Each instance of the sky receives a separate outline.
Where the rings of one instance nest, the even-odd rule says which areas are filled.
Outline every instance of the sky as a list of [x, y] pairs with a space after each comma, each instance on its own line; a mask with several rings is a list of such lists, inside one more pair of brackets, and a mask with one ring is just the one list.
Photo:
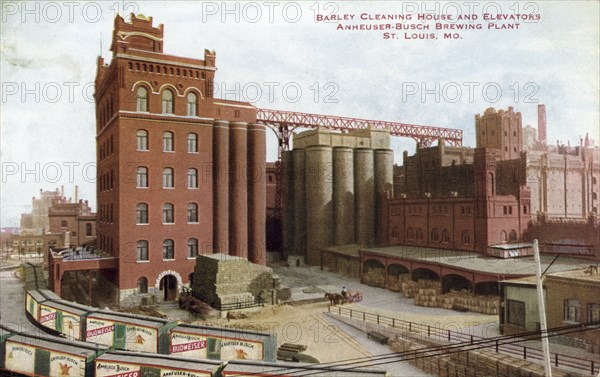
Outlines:
[[[20, 213], [31, 211], [31, 200], [41, 190], [53, 190], [65, 185], [66, 197], [73, 196], [73, 186], [79, 185], [79, 198], [87, 199], [95, 210], [95, 126], [93, 87], [98, 54], [110, 62], [110, 46], [115, 15], [141, 14], [153, 17], [154, 25], [164, 24], [164, 53], [203, 59], [205, 49], [217, 51], [216, 97], [250, 102], [260, 108], [325, 114], [463, 129], [465, 146], [475, 146], [474, 116], [491, 106], [501, 110], [512, 106], [523, 115], [523, 125], [537, 125], [537, 104], [546, 104], [549, 142], [576, 145], [586, 134], [599, 143], [599, 1], [509, 1], [407, 2], [325, 1], [282, 2], [116, 1], [1, 1], [0, 19], [0, 123], [0, 152], [2, 181], [0, 188], [0, 227], [10, 227], [19, 225]], [[429, 26], [430, 30], [343, 30], [350, 26], [398, 25], [405, 27]], [[414, 140], [394, 137], [393, 142], [396, 163], [401, 163], [402, 151], [415, 152]], [[272, 162], [278, 156], [275, 135], [269, 134], [267, 159]], [[438, 22], [453, 30], [436, 30], [436, 20], [420, 18], [447, 18]], [[482, 29], [460, 30], [456, 27], [479, 24]], [[405, 20], [375, 20], [400, 14]]]

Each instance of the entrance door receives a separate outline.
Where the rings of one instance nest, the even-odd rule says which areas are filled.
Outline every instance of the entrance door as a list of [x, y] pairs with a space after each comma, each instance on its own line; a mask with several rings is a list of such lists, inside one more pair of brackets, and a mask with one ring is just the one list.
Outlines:
[[172, 275], [166, 275], [161, 279], [160, 284], [160, 288], [163, 292], [163, 297], [164, 301], [172, 301], [176, 299], [177, 293], [177, 279]]

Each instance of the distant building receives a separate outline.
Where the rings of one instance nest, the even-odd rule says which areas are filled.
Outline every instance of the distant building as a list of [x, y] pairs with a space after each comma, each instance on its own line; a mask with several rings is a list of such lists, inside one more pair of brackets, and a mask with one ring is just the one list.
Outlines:
[[[524, 148], [521, 115], [510, 107], [507, 111], [490, 108], [481, 115], [476, 115], [475, 122], [478, 148], [449, 147], [440, 139], [438, 146], [418, 149], [414, 157], [405, 152], [403, 165], [395, 167], [395, 197], [383, 201], [382, 220], [384, 245], [411, 245], [484, 252], [488, 245], [526, 241], [538, 238], [543, 250], [576, 254], [600, 254], [600, 232], [598, 210], [600, 167], [599, 148], [593, 148], [588, 138], [578, 147], [559, 146], [549, 147], [537, 142], [528, 142]], [[530, 128], [527, 132], [529, 138], [533, 132]]]
[[28, 213], [21, 214], [20, 231], [21, 234], [25, 234], [40, 235], [46, 233], [49, 229], [50, 224], [49, 223], [48, 211], [53, 202], [53, 201], [64, 198], [64, 187], [61, 187], [60, 192], [58, 188], [54, 191], [44, 191], [40, 188], [40, 198], [32, 197], [32, 211]]
[[21, 229], [18, 236], [12, 237], [13, 247], [13, 252], [24, 253], [46, 253], [48, 247], [60, 248], [69, 247], [74, 247], [95, 242], [96, 236], [96, 213], [92, 212], [87, 200], [78, 199], [78, 189], [76, 185], [73, 199], [64, 196], [64, 186], [60, 190], [50, 191], [40, 191], [40, 198], [32, 198], [32, 213], [22, 214], [21, 221]]
[[537, 128], [530, 126], [532, 125], [528, 125], [523, 128], [523, 149], [525, 150], [529, 150], [533, 148], [538, 142]]

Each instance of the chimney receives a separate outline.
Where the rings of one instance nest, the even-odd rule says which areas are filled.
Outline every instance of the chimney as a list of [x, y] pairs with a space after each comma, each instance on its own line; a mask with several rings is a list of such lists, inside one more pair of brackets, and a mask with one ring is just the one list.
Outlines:
[[78, 185], [75, 185], [74, 194], [74, 202], [77, 203], [78, 201]]
[[546, 110], [545, 105], [539, 103], [538, 108], [538, 140], [541, 144], [546, 145], [547, 129]]

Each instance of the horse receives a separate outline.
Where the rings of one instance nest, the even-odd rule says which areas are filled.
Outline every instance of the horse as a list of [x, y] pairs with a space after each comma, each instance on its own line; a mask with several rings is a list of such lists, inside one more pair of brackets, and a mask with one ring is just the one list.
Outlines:
[[324, 297], [328, 299], [330, 301], [330, 305], [335, 305], [342, 304], [346, 302], [346, 300], [341, 294], [335, 293], [325, 293], [325, 295]]

